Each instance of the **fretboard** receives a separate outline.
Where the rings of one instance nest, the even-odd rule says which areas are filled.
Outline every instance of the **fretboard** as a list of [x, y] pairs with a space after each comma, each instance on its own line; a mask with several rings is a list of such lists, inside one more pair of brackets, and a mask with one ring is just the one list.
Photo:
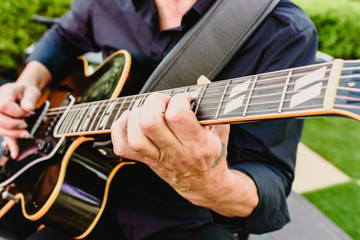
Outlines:
[[[334, 100], [330, 99], [335, 94], [332, 87], [331, 79], [337, 79], [340, 71], [333, 68], [334, 63], [326, 63], [262, 74], [214, 82], [203, 85], [197, 85], [161, 91], [161, 93], [173, 96], [178, 93], [189, 92], [193, 100], [193, 111], [201, 124], [231, 123], [276, 118], [290, 117], [295, 114], [299, 115], [303, 112], [315, 114], [319, 111], [324, 109], [325, 105]], [[142, 105], [151, 92], [146, 94], [136, 95], [100, 101], [77, 104], [72, 106], [58, 128], [56, 134], [58, 136], [70, 136], [105, 133], [110, 132], [111, 125], [126, 110], [131, 110]]]

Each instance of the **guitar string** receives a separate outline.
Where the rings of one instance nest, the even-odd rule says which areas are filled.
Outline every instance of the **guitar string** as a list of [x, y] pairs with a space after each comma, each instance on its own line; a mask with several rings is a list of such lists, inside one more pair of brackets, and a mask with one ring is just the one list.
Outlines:
[[[352, 97], [348, 97], [338, 96], [334, 98], [354, 101], [360, 101], [360, 98]], [[281, 102], [279, 101], [269, 101], [265, 103], [267, 104], [268, 105], [275, 104], [277, 105]], [[313, 108], [321, 106], [322, 105], [316, 104], [312, 104], [305, 107], [309, 108]], [[321, 100], [324, 98], [321, 96], [311, 99], [314, 101], [317, 100]], [[217, 109], [217, 107], [213, 107], [215, 108], [207, 108], [204, 110], [208, 111], [212, 111]], [[246, 112], [250, 115], [251, 114], [258, 113], [258, 111], [251, 110], [253, 111], [251, 111]], [[252, 106], [253, 107], [257, 105], [263, 105], [264, 103], [262, 102], [258, 103], [253, 103]], [[358, 109], [360, 109], [360, 106], [349, 106], [349, 108]], [[290, 100], [291, 99], [287, 99], [283, 101], [287, 104]], [[291, 108], [286, 108], [282, 110], [284, 111], [288, 110]], [[211, 102], [205, 102], [204, 104], [211, 104]], [[264, 111], [264, 112], [270, 110], [268, 109], [265, 110], [261, 110]], [[201, 115], [196, 115], [199, 116], [203, 116]], [[345, 106], [347, 105], [343, 105], [341, 106]], [[276, 110], [278, 109], [273, 109]], [[223, 109], [222, 107], [221, 109]]]
[[[231, 79], [227, 80], [221, 80], [217, 82], [212, 82], [213, 85], [217, 83], [226, 82], [232, 80], [236, 81], [237, 80], [245, 79], [258, 76], [262, 77], [266, 75], [274, 74], [278, 72], [288, 72], [292, 70], [297, 70], [297, 68], [293, 68], [295, 69], [290, 69], [282, 70], [275, 72], [264, 73], [255, 75], [245, 76]], [[277, 80], [288, 77], [286, 73], [284, 76], [276, 77], [275, 78], [261, 79], [262, 82]], [[360, 70], [360, 66], [358, 67], [344, 67], [343, 66], [342, 71], [351, 70]], [[67, 108], [67, 106], [62, 106], [64, 107], [56, 107], [49, 109], [49, 111]], [[305, 75], [308, 73], [297, 73], [299, 74], [294, 74], [290, 76], [293, 77], [291, 78]], [[346, 63], [359, 63], [358, 60], [346, 60]], [[311, 65], [309, 66], [305, 66], [305, 68], [309, 67], [319, 67], [322, 65], [316, 66]], [[327, 68], [326, 73], [327, 73], [331, 72], [332, 68]], [[345, 78], [346, 75], [345, 75], [340, 78]], [[358, 76], [360, 77], [359, 73], [358, 75], [354, 75], [354, 76]], [[329, 63], [324, 64], [329, 66]], [[198, 85], [192, 85], [195, 86], [200, 86]], [[180, 88], [184, 88], [186, 87], [182, 87]], [[98, 101], [102, 101], [104, 100], [100, 100]], [[302, 67], [298, 68], [301, 69], [301, 68]], [[165, 91], [167, 90], [162, 90]]]
[[[125, 97], [121, 97], [116, 99], [109, 99], [90, 102], [86, 103], [82, 103], [74, 105], [70, 111], [77, 111], [83, 108], [86, 108], [91, 104], [103, 102], [109, 102], [125, 99], [126, 103], [130, 103], [134, 101], [134, 96], [139, 96], [140, 99], [143, 95], [149, 95], [152, 93], [147, 93], [145, 94], [137, 95]], [[281, 92], [274, 94], [274, 96], [280, 94], [282, 94], [283, 87], [285, 86], [280, 84], [278, 85], [274, 85], [257, 88], [254, 90], [259, 91], [263, 91], [273, 89], [277, 89], [281, 90]], [[228, 81], [233, 81], [231, 80], [226, 80], [224, 81], [211, 83], [211, 90], [215, 91], [220, 90], [222, 90], [224, 86]], [[252, 90], [250, 89], [247, 90], [239, 92], [234, 91], [233, 94], [236, 95], [240, 93], [246, 94]], [[54, 112], [61, 113], [68, 107], [63, 107], [61, 108], [55, 109]], [[319, 82], [324, 81], [329, 79], [327, 78], [323, 78], [321, 79], [313, 82]], [[202, 85], [195, 85], [191, 87], [199, 88], [201, 92]], [[240, 84], [235, 84], [233, 83], [228, 86], [231, 87], [237, 86]], [[218, 97], [219, 95], [208, 95], [206, 96], [214, 97]], [[258, 98], [263, 97], [262, 95], [256, 95], [255, 98]], [[177, 92], [173, 94], [170, 94], [171, 97], [180, 92]], [[291, 86], [295, 85], [295, 83], [290, 83], [289, 86]], [[177, 88], [180, 89], [184, 89], [187, 87], [182, 87], [184, 88]], [[272, 96], [267, 94], [263, 96]], [[132, 98], [129, 100], [125, 98], [127, 98]], [[219, 87], [215, 87], [215, 86], [220, 85]], [[161, 92], [165, 92], [166, 90], [165, 91], [161, 91]], [[192, 91], [195, 92], [197, 91]]]
[[[277, 104], [281, 102], [282, 101], [270, 101], [272, 102], [267, 101], [265, 102], [255, 103], [250, 104], [247, 106], [252, 107], [254, 107], [256, 105], [262, 105], [265, 103], [268, 105], [271, 104]], [[114, 107], [111, 112], [111, 113], [108, 117], [108, 119], [110, 119], [114, 118], [114, 111], [117, 115], [118, 112], [121, 108]], [[208, 99], [212, 100], [213, 98], [207, 96], [208, 98], [202, 103], [203, 105], [208, 104], [212, 104], [215, 103], [208, 100]], [[270, 94], [257, 96], [257, 98], [272, 96], [277, 95], [281, 95], [281, 93], [278, 93], [274, 94]], [[215, 110], [213, 109], [218, 109], [218, 107], [214, 107], [216, 108], [205, 109], [208, 111]], [[249, 111], [248, 110], [247, 115], [254, 114], [254, 112], [253, 111]], [[79, 108], [72, 111], [85, 110], [80, 107], [77, 107]], [[286, 103], [290, 101], [289, 99], [285, 99], [284, 103]], [[311, 108], [315, 107], [313, 105], [308, 105], [307, 107]], [[133, 102], [133, 100], [129, 101], [123, 100], [130, 104], [130, 102]], [[115, 103], [118, 104], [124, 105], [121, 100], [120, 104], [119, 102]], [[349, 88], [343, 88], [341, 89], [351, 90], [353, 90]], [[222, 104], [226, 104], [227, 102], [228, 101], [223, 101]], [[284, 108], [283, 111], [289, 110], [288, 109], [288, 108]], [[291, 91], [294, 93], [298, 92], [300, 91]], [[318, 98], [321, 99], [323, 95], [322, 95]], [[353, 100], [359, 100], [354, 98], [353, 98]], [[114, 100], [108, 100], [108, 102], [112, 101]], [[321, 88], [324, 89], [326, 89], [326, 87]], [[90, 105], [85, 106], [88, 107], [90, 107]], [[220, 109], [222, 110], [223, 108], [222, 106]], [[194, 98], [195, 100], [199, 98]], [[102, 110], [105, 111], [105, 108]], [[117, 100], [114, 101], [118, 101], [118, 98]], [[101, 119], [100, 117], [99, 121]], [[315, 100], [317, 99], [312, 99]], [[230, 101], [232, 100], [227, 100]]]
[[[70, 134], [68, 133], [76, 134], [93, 133], [93, 134], [100, 131], [108, 130], [111, 128], [106, 127], [106, 124], [103, 129], [98, 129], [92, 130], [88, 129], [83, 131], [75, 130], [77, 131], [68, 131], [61, 134]], [[267, 111], [263, 110], [259, 111], [253, 111], [254, 115], [250, 116], [251, 117], [262, 117], [266, 120], [266, 114], [271, 113], [272, 113], [278, 109], [276, 108], [272, 109], [267, 109]], [[245, 121], [240, 119], [242, 118], [239, 118], [239, 114], [233, 113], [229, 113], [231, 114], [225, 114], [226, 118], [221, 118], [220, 120], [224, 121], [228, 120], [229, 121], [235, 120], [234, 123], [237, 122], [241, 122]], [[309, 111], [307, 110], [309, 109], [305, 106], [301, 106], [293, 108], [293, 111], [296, 112], [300, 113], [305, 110]], [[202, 123], [210, 122], [215, 119], [206, 119], [201, 117], [203, 116], [197, 116], [198, 120], [204, 122]], [[315, 104], [311, 107], [313, 107], [314, 111], [317, 111], [315, 110], [323, 107], [323, 105], [321, 104]], [[344, 108], [347, 106], [345, 105], [336, 104], [334, 105], [340, 108]], [[353, 108], [360, 109], [359, 107], [351, 107]], [[278, 118], [281, 118], [281, 115], [277, 115]], [[267, 117], [271, 118], [271, 115]], [[244, 118], [245, 120], [246, 122], [246, 118]]]
[[[225, 82], [230, 81], [235, 81], [240, 80], [244, 78], [249, 78], [247, 77], [242, 77], [240, 78], [233, 79], [231, 80], [227, 80], [219, 82], [216, 82], [212, 83], [212, 90], [214, 90], [214, 85], [220, 85], [221, 89], [223, 86], [221, 85]], [[83, 106], [88, 107], [88, 105], [93, 103], [94, 102], [90, 103], [86, 103], [74, 105], [74, 107], [70, 110], [73, 111], [78, 111]], [[65, 107], [61, 107], [52, 109], [49, 110], [56, 113], [54, 114], [58, 114], [60, 113], [67, 108], [66, 105]], [[285, 76], [280, 76], [282, 77], [273, 78], [262, 80], [261, 79], [262, 82], [269, 81], [277, 81], [286, 78]], [[283, 87], [283, 85], [275, 85], [267, 87], [267, 86], [262, 88], [256, 89], [257, 91], [272, 88], [276, 88], [279, 86]], [[357, 91], [351, 88], [350, 88], [345, 89], [348, 91]], [[360, 76], [359, 74], [355, 75], [349, 76], [352, 78]], [[293, 74], [292, 78], [296, 75], [301, 76], [306, 74]], [[345, 78], [349, 78], [346, 75], [341, 77], [341, 79]], [[352, 67], [351, 66], [351, 70], [357, 69], [360, 69], [360, 68], [357, 68]], [[323, 81], [328, 79], [324, 78], [317, 81]], [[240, 84], [238, 84], [232, 84], [229, 86], [236, 86]], [[247, 94], [245, 93], [249, 91], [252, 89], [241, 92]], [[259, 95], [256, 96], [259, 97], [263, 97], [265, 96]], [[350, 68], [343, 68], [343, 70], [346, 69], [344, 70], [350, 69]], [[292, 83], [288, 85], [290, 86], [295, 84], [293, 83]], [[327, 72], [331, 71], [331, 69], [328, 69]], [[274, 94], [279, 96], [279, 93]], [[115, 101], [110, 99], [109, 102], [113, 101]], [[128, 102], [133, 102], [133, 99], [130, 101]], [[199, 86], [194, 85], [197, 87]], [[270, 74], [272, 73], [267, 73]], [[183, 88], [178, 88], [181, 89]], [[115, 109], [118, 110], [120, 109]], [[50, 112], [49, 115], [51, 114]]]
[[[229, 81], [238, 81], [243, 79], [245, 80], [249, 78], [259, 76], [257, 75], [251, 75], [253, 76], [248, 76], [240, 77], [232, 79], [226, 80], [221, 80], [217, 82], [212, 82], [211, 85], [214, 86], [220, 84], [226, 83]], [[287, 78], [287, 73], [286, 75], [278, 77], [271, 78], [265, 79], [261, 79], [262, 84], [263, 83], [265, 82], [276, 81], [280, 80], [284, 78]], [[63, 106], [65, 107], [57, 107], [49, 109], [49, 111], [59, 111], [63, 110], [67, 108], [67, 106]], [[294, 74], [290, 77], [297, 77], [306, 75], [306, 73], [300, 73], [296, 74]], [[258, 74], [262, 77], [266, 75], [275, 74], [274, 72], [269, 72], [271, 73]], [[282, 70], [278, 72], [283, 72], [285, 73], [291, 71], [288, 68], [287, 70]], [[98, 102], [102, 102], [111, 99], [105, 99], [107, 100], [102, 100], [94, 101], [91, 103]], [[90, 104], [88, 103], [79, 103], [81, 104], [76, 104], [77, 106], [81, 105]], [[190, 87], [198, 87], [202, 85], [194, 85], [192, 86], [187, 86]], [[172, 89], [170, 90], [182, 89], [187, 87], [179, 87], [181, 88]], [[327, 69], [326, 72], [330, 72], [331, 70], [332, 69]], [[162, 90], [164, 91], [158, 91], [160, 92], [164, 92], [169, 90]], [[231, 86], [235, 86], [240, 84], [234, 84]], [[123, 98], [127, 98], [125, 97], [120, 97]], [[151, 94], [149, 93], [145, 93], [147, 94]], [[141, 94], [141, 95], [145, 95], [145, 94]], [[128, 96], [126, 97], [130, 97], [132, 96]]]
[[[74, 105], [74, 106], [72, 109], [72, 111], [77, 111], [82, 107], [87, 107], [88, 104], [91, 104], [95, 102], [94, 100], [94, 102], [84, 103]], [[256, 88], [256, 91], [258, 91], [275, 88], [279, 87], [283, 88], [285, 86], [283, 85], [271, 85], [273, 86], [268, 86], [261, 88]], [[217, 85], [221, 85], [225, 83], [223, 82], [227, 82], [226, 79], [225, 81], [217, 82], [212, 83], [212, 90], [216, 90], [216, 87], [213, 86]], [[60, 112], [68, 107], [64, 107], [60, 108], [55, 108], [53, 111], [61, 110], [57, 112]], [[360, 91], [353, 88], [348, 88], [343, 90], [352, 91]], [[326, 80], [329, 78], [323, 78], [316, 81], [314, 81], [314, 83]], [[252, 90], [250, 89], [246, 90], [241, 92], [245, 94], [248, 92]], [[352, 78], [356, 77], [360, 77], [360, 74], [356, 75], [349, 76]], [[348, 76], [344, 76], [339, 79], [344, 79], [349, 78]], [[230, 84], [230, 87], [236, 86], [240, 84]], [[104, 101], [115, 101], [113, 100], [108, 99], [106, 100], [100, 100], [101, 102]], [[295, 84], [296, 83], [290, 83], [289, 86], [291, 86]], [[258, 97], [263, 97], [260, 95], [258, 95]], [[339, 90], [342, 87], [338, 87]], [[119, 98], [121, 99], [125, 98], [123, 97]], [[132, 100], [128, 101], [130, 102], [134, 101]], [[220, 86], [219, 89], [222, 87], [224, 86]], [[141, 96], [143, 95], [139, 95], [137, 96]], [[280, 78], [276, 79], [279, 80]], [[199, 84], [197, 87], [200, 86]], [[280, 77], [283, 78], [285, 77]], [[237, 93], [236, 91], [235, 94]]]

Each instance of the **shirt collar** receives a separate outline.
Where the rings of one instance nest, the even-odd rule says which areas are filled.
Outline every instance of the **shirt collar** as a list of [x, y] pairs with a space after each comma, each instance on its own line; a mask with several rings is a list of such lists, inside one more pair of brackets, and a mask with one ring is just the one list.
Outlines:
[[208, 9], [216, 0], [198, 0], [194, 5], [184, 16], [182, 20], [182, 25], [188, 25], [186, 24], [192, 25], [199, 19], [201, 18]]
[[143, 0], [132, 0], [133, 3], [136, 11], [138, 11], [140, 9], [144, 2]]
[[[184, 16], [182, 20], [182, 25], [186, 25], [190, 24], [191, 25], [195, 23], [208, 9], [216, 0], [198, 0], [193, 6]], [[148, 24], [155, 24], [156, 22], [155, 15], [156, 17], [156, 6], [154, 0], [132, 0], [135, 10], [135, 11], [139, 12]]]

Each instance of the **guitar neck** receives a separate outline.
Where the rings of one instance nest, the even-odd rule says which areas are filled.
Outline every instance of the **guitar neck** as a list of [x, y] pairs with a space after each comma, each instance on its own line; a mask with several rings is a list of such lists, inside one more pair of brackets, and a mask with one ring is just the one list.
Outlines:
[[[337, 88], [343, 65], [343, 60], [337, 60], [331, 63], [313, 65], [268, 73], [220, 81], [202, 85], [197, 85], [161, 91], [161, 93], [173, 96], [178, 93], [189, 92], [193, 100], [193, 111], [201, 124], [234, 123], [279, 118], [297, 117], [328, 114], [333, 109]], [[106, 100], [73, 105], [57, 129], [56, 136], [73, 136], [93, 134], [109, 133], [112, 123], [121, 116], [122, 112], [141, 106], [150, 94], [150, 93], [136, 95]]]

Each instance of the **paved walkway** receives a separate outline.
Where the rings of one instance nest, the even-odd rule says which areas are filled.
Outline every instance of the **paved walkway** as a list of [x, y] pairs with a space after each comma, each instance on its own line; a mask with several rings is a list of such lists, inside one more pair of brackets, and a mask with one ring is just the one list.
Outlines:
[[295, 173], [295, 179], [293, 185], [293, 191], [287, 200], [292, 221], [281, 230], [261, 235], [251, 235], [250, 240], [352, 240], [349, 236], [326, 216], [305, 198], [301, 196], [301, 193], [318, 190], [324, 188], [334, 185], [350, 181], [351, 179], [327, 161], [303, 144], [299, 144], [297, 163]]
[[306, 146], [301, 143], [299, 144], [297, 162], [295, 172], [295, 177], [293, 185], [293, 190], [297, 193], [302, 193], [316, 190], [320, 189], [345, 182], [350, 181], [350, 178], [330, 163], [314, 152]]
[[300, 194], [306, 192], [313, 191], [349, 181], [351, 179], [327, 161], [303, 144], [299, 143], [297, 163], [295, 173], [295, 179], [293, 185], [293, 190], [287, 200], [291, 219], [291, 222], [281, 229], [277, 231], [260, 235], [250, 235], [249, 240], [352, 240], [348, 235], [312, 204]]

